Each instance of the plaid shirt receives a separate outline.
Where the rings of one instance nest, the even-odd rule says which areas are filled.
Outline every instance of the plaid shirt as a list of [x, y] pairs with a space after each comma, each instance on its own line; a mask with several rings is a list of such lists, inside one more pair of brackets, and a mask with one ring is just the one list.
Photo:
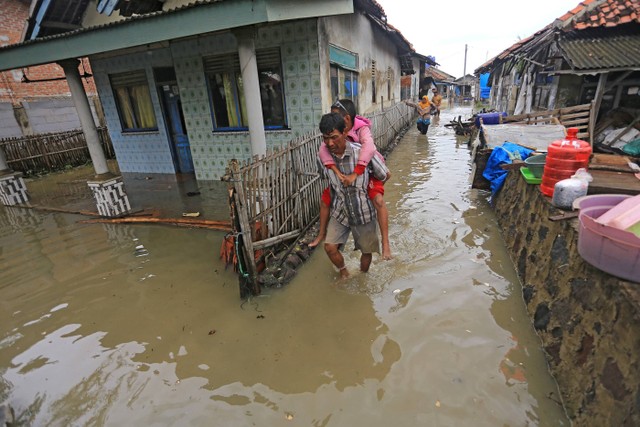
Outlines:
[[[335, 173], [324, 166], [318, 156], [318, 165], [321, 175], [329, 180], [331, 192], [331, 216], [344, 225], [360, 225], [369, 223], [376, 218], [375, 209], [368, 195], [369, 175], [370, 173], [383, 182], [386, 178], [388, 170], [386, 166], [378, 157], [374, 155], [367, 168], [367, 172], [357, 177], [353, 185], [346, 187], [342, 184]], [[360, 151], [360, 144], [347, 141], [347, 143], [343, 157], [339, 158], [332, 154], [337, 167], [345, 176], [353, 173], [357, 163]]]

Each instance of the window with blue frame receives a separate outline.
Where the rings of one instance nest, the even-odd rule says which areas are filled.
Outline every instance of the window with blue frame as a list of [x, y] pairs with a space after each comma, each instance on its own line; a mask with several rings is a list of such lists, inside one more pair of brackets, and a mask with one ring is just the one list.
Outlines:
[[157, 123], [146, 75], [144, 69], [130, 72], [114, 74], [110, 75], [109, 77], [114, 95], [116, 106], [123, 132], [153, 131], [157, 130]]
[[358, 90], [358, 74], [355, 72], [341, 68], [331, 63], [330, 68], [332, 99], [345, 99], [343, 98], [351, 99], [357, 106]]
[[[248, 126], [245, 100], [243, 94], [243, 85], [238, 56], [237, 54], [203, 58], [205, 71], [208, 78], [210, 99], [213, 115], [214, 131], [229, 131], [246, 130]], [[280, 50], [279, 48], [256, 50], [256, 58], [259, 80], [261, 102], [265, 129], [283, 129], [287, 127]]]
[[357, 106], [359, 88], [358, 87], [358, 73], [354, 70], [358, 70], [358, 55], [354, 53], [334, 45], [329, 45], [330, 73], [332, 99], [351, 99]]

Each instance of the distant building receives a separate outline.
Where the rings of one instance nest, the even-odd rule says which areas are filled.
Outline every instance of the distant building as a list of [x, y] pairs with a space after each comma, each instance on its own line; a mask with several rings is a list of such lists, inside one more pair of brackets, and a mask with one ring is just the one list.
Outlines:
[[[29, 66], [0, 72], [0, 138], [15, 137], [34, 134], [68, 130], [80, 128], [80, 123], [62, 68], [54, 63], [45, 65]], [[0, 47], [21, 42], [24, 29], [29, 17], [29, 8], [30, 0], [5, 0], [0, 2]], [[95, 108], [100, 109], [96, 89], [91, 77], [82, 78], [86, 93], [90, 99], [96, 116]], [[90, 77], [91, 69], [87, 59], [82, 59], [82, 74]]]
[[438, 68], [434, 67], [425, 67], [425, 76], [431, 78], [431, 80], [425, 82], [425, 88], [428, 92], [429, 88], [428, 85], [431, 84], [435, 85], [435, 86], [443, 97], [448, 97], [454, 89], [453, 85], [455, 81], [455, 77]]
[[579, 3], [576, 7], [529, 37], [519, 41], [475, 70], [476, 76], [489, 72], [490, 98], [491, 106], [501, 111], [516, 114], [574, 106], [594, 102], [588, 135], [592, 135], [598, 118], [615, 109], [627, 111], [634, 118], [640, 113], [640, 7], [639, 1], [613, 0], [594, 0]]

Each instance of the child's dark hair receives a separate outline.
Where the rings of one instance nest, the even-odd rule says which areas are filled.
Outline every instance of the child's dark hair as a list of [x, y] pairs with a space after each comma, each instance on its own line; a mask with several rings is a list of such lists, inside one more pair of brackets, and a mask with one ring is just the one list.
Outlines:
[[352, 100], [348, 99], [340, 99], [332, 105], [332, 109], [337, 109], [343, 117], [347, 115], [351, 116], [352, 122], [357, 114], [355, 105]]
[[344, 119], [342, 115], [338, 113], [329, 113], [322, 116], [320, 122], [319, 127], [321, 134], [327, 134], [331, 133], [334, 129], [342, 133], [344, 132], [346, 125]]

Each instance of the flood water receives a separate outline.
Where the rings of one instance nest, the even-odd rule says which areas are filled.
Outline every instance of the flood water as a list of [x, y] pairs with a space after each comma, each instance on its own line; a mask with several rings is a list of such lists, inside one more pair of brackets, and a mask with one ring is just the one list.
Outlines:
[[470, 109], [444, 110], [439, 125], [432, 125], [426, 138], [412, 128], [386, 160], [393, 174], [384, 194], [390, 211], [390, 233], [395, 259], [383, 262], [376, 255], [369, 274], [357, 274], [358, 254], [346, 251], [352, 278], [341, 282], [323, 251], [317, 250], [289, 285], [243, 302], [239, 297], [237, 278], [218, 261], [222, 232], [154, 225], [79, 224], [80, 216], [0, 207], [0, 403], [10, 403], [21, 425], [48, 426], [108, 425], [205, 426], [570, 426], [559, 402], [559, 394], [522, 301], [521, 287], [500, 236], [486, 193], [469, 189], [470, 155], [466, 143], [443, 125], [458, 115], [468, 116]]

